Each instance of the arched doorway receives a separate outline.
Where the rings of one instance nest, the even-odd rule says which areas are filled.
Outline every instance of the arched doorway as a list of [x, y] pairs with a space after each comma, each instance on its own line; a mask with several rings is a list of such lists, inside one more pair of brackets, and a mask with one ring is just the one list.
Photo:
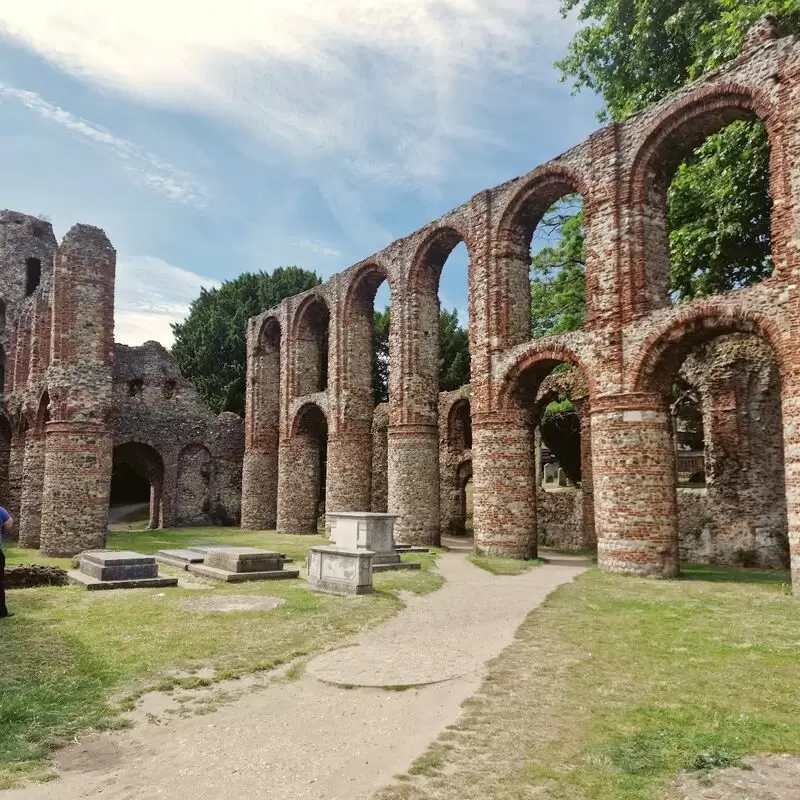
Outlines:
[[162, 527], [162, 499], [164, 476], [164, 465], [162, 457], [154, 447], [140, 442], [128, 442], [116, 446], [113, 451], [113, 459], [110, 501], [111, 508], [110, 519], [113, 523], [116, 519], [147, 519], [147, 527], [152, 529]]

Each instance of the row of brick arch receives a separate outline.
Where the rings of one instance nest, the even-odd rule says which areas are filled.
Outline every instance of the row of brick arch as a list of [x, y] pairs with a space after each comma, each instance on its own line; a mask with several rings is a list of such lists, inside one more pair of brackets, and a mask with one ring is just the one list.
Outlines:
[[[701, 140], [737, 119], [761, 119], [765, 124], [771, 141], [771, 197], [785, 196], [783, 158], [771, 101], [763, 92], [736, 84], [722, 84], [699, 90], [668, 108], [650, 127], [628, 164], [619, 168], [619, 187], [608, 185], [574, 166], [552, 162], [534, 171], [517, 186], [499, 217], [491, 237], [495, 243], [492, 312], [504, 346], [513, 346], [530, 339], [530, 312], [527, 300], [531, 237], [543, 215], [556, 199], [577, 192], [584, 199], [587, 258], [587, 302], [590, 320], [599, 309], [593, 298], [597, 284], [593, 273], [594, 239], [603, 235], [604, 218], [595, 227], [594, 216], [601, 206], [616, 203], [629, 210], [628, 259], [631, 275], [616, 274], [617, 290], [604, 296], [614, 295], [619, 306], [637, 316], [666, 304], [669, 254], [664, 221], [653, 222], [653, 206], [660, 217], [666, 217], [665, 196], [670, 177], [679, 163]], [[441, 268], [457, 244], [465, 244], [471, 265], [475, 246], [465, 220], [449, 219], [426, 230], [410, 258], [407, 274], [383, 263], [381, 257], [365, 261], [341, 274], [345, 282], [343, 312], [345, 320], [371, 313], [376, 290], [383, 281], [388, 282], [392, 305], [418, 318], [392, 321], [413, 328], [428, 321], [419, 319], [435, 304]], [[327, 329], [332, 314], [324, 291], [310, 290], [295, 309], [288, 332], [294, 341], [302, 341], [310, 329]], [[314, 383], [318, 392], [325, 386], [319, 377], [325, 370], [325, 364], [302, 371], [293, 365], [294, 397], [312, 393], [305, 388]], [[359, 358], [370, 342], [358, 341], [359, 331], [346, 332], [345, 358]], [[273, 315], [262, 320], [264, 338], [274, 338], [278, 318]], [[775, 262], [778, 270], [784, 261], [780, 236], [775, 236]], [[413, 373], [414, 352], [398, 354]], [[653, 275], [654, 265], [661, 270]]]

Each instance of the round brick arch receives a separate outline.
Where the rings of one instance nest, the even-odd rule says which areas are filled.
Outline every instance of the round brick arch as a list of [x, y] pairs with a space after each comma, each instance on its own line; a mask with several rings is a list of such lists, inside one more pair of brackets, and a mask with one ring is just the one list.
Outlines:
[[592, 212], [588, 181], [575, 170], [565, 165], [550, 164], [537, 169], [517, 188], [500, 217], [495, 233], [496, 258], [492, 260], [492, 268], [495, 272], [490, 278], [490, 284], [496, 288], [491, 314], [493, 321], [491, 336], [497, 337], [508, 346], [516, 345], [530, 338], [530, 258], [531, 241], [536, 228], [546, 212], [558, 200], [568, 194], [580, 194], [584, 202], [585, 226], [588, 231]]
[[[519, 386], [520, 378], [532, 370], [537, 378], [537, 388], [552, 369], [562, 363], [571, 363], [580, 371], [583, 382], [591, 395], [592, 383], [586, 361], [576, 350], [566, 345], [557, 343], [533, 342], [530, 346], [520, 353], [506, 371], [500, 384], [498, 402], [499, 408], [509, 408], [515, 406], [515, 396]], [[535, 397], [530, 397], [531, 402], [535, 401]]]
[[[266, 344], [272, 347], [279, 349], [281, 345], [282, 333], [282, 328], [278, 317], [274, 315], [269, 315], [262, 320], [259, 329], [257, 339], [258, 347], [261, 348]], [[277, 330], [277, 342], [274, 336]]]
[[723, 83], [698, 89], [670, 104], [649, 127], [640, 144], [634, 151], [628, 168], [624, 204], [633, 211], [633, 219], [630, 285], [622, 287], [624, 299], [623, 305], [640, 313], [650, 310], [656, 298], [655, 306], [666, 304], [668, 292], [669, 252], [666, 194], [670, 183], [681, 161], [706, 139], [737, 120], [760, 120], [765, 124], [770, 144], [770, 191], [773, 203], [782, 195], [780, 164], [782, 160], [776, 117], [771, 101], [762, 91], [737, 83]]
[[467, 248], [468, 256], [471, 262], [471, 248], [467, 233], [460, 230], [454, 224], [446, 224], [434, 228], [426, 234], [414, 253], [411, 263], [408, 282], [409, 290], [413, 294], [428, 290], [436, 294], [438, 290], [439, 280], [443, 266], [454, 249], [463, 242]]
[[319, 414], [324, 422], [327, 430], [329, 430], [329, 426], [328, 415], [325, 410], [320, 404], [313, 401], [309, 401], [302, 404], [295, 412], [292, 418], [290, 426], [291, 435], [296, 436], [303, 433], [302, 427], [307, 420], [308, 415]]
[[759, 337], [769, 345], [776, 359], [780, 376], [784, 375], [784, 367], [788, 363], [783, 337], [779, 328], [773, 319], [742, 309], [725, 309], [706, 304], [700, 308], [685, 312], [665, 323], [646, 338], [633, 359], [628, 371], [630, 391], [648, 393], [662, 390], [665, 382], [675, 375], [689, 352], [697, 346], [724, 335], [742, 333]]

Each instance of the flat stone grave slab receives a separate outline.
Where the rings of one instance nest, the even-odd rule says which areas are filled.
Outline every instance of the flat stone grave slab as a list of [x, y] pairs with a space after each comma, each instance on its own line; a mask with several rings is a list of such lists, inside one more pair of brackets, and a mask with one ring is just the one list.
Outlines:
[[190, 563], [202, 563], [205, 555], [188, 549], [170, 549], [158, 551], [155, 557], [157, 562], [185, 569]]
[[246, 595], [242, 596], [232, 595], [223, 595], [225, 596], [207, 597], [183, 601], [181, 605], [188, 610], [200, 613], [229, 613], [249, 611], [263, 611], [273, 609], [285, 603], [283, 598]]
[[297, 578], [300, 570], [283, 570], [283, 557], [279, 553], [255, 548], [226, 546], [219, 548], [209, 548], [205, 553], [204, 563], [187, 565], [188, 571], [199, 576], [226, 582], [240, 582], [254, 580], [285, 579]]
[[159, 576], [155, 557], [128, 551], [90, 551], [81, 555], [79, 569], [68, 571], [67, 578], [70, 583], [82, 585], [91, 590], [125, 588], [146, 588], [176, 586], [178, 582], [177, 578]]
[[414, 553], [428, 553], [430, 552], [429, 548], [422, 546], [417, 546], [406, 544], [399, 543], [395, 545], [395, 549], [399, 552]]
[[[242, 549], [233, 545], [217, 545], [213, 544], [191, 546], [186, 549], [192, 552], [204, 555], [210, 550], [223, 550], [221, 549], [229, 550]], [[279, 553], [284, 563], [294, 563], [294, 559], [287, 557], [285, 553]]]

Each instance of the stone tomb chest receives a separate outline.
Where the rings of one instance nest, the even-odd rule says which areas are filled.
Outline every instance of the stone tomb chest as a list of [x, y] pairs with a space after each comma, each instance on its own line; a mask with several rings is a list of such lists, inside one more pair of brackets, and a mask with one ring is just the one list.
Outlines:
[[330, 531], [331, 544], [346, 550], [367, 550], [373, 553], [372, 564], [373, 571], [381, 571], [391, 569], [419, 569], [420, 565], [413, 563], [403, 563], [395, 547], [393, 532], [397, 515], [373, 512], [328, 512], [326, 516], [326, 523]]
[[283, 570], [284, 559], [280, 553], [247, 547], [227, 547], [211, 548], [206, 551], [204, 564], [188, 564], [188, 571], [199, 576], [229, 582], [240, 582], [254, 580], [297, 578], [300, 570]]
[[307, 559], [308, 582], [312, 588], [331, 593], [357, 595], [373, 592], [372, 579], [372, 566], [373, 552], [363, 549], [321, 546], [310, 549]]
[[68, 572], [68, 580], [72, 583], [84, 585], [88, 589], [141, 588], [175, 586], [178, 582], [177, 578], [159, 576], [155, 557], [128, 551], [89, 551], [80, 555], [79, 569]]

